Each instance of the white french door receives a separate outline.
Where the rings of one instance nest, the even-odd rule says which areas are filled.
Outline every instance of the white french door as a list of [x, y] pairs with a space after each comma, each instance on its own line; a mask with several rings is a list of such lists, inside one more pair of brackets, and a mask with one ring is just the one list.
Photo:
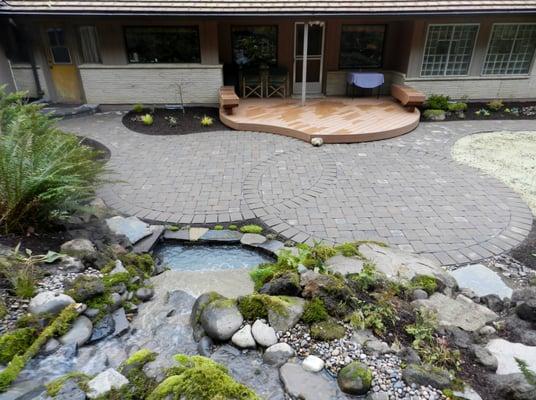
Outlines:
[[[322, 74], [323, 66], [324, 44], [325, 28], [323, 23], [319, 24], [309, 24], [308, 30], [307, 53], [306, 57], [307, 61], [306, 84], [306, 90], [307, 94], [320, 94], [322, 91]], [[294, 55], [293, 92], [296, 96], [301, 93], [303, 81], [303, 63], [304, 57], [303, 53], [304, 37], [304, 22], [295, 23], [294, 46]]]

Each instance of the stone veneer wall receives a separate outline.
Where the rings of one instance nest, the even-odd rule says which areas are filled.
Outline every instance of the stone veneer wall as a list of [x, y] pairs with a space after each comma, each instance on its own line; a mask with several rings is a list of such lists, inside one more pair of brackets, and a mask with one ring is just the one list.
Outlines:
[[[31, 66], [30, 64], [12, 64], [11, 67], [17, 88], [17, 90], [22, 91], [27, 91], [30, 98], [31, 97], [37, 97], [37, 90]], [[45, 80], [43, 72], [41, 68], [37, 66], [38, 75], [41, 87], [44, 92], [47, 93], [47, 89]]]
[[102, 104], [129, 104], [141, 102], [150, 104], [179, 103], [178, 85], [182, 86], [183, 101], [187, 104], [197, 103], [202, 104], [218, 103], [217, 92], [223, 84], [222, 65], [177, 64], [101, 65], [85, 65], [79, 66], [80, 74], [87, 103]]

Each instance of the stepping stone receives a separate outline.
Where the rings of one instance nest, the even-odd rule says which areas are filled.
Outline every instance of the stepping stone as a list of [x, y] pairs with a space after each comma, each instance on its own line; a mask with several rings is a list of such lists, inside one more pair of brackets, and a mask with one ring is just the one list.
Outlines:
[[152, 225], [151, 227], [152, 231], [151, 235], [144, 238], [137, 243], [133, 247], [133, 252], [139, 254], [146, 253], [150, 251], [153, 247], [155, 243], [159, 240], [162, 234], [165, 229], [165, 227], [161, 225]]
[[235, 243], [240, 242], [241, 238], [242, 238], [243, 234], [237, 231], [227, 230], [210, 230], [204, 234], [199, 240], [204, 241], [213, 241], [218, 242]]
[[330, 271], [334, 273], [339, 273], [344, 276], [350, 274], [360, 273], [363, 267], [364, 263], [363, 261], [355, 258], [346, 257], [342, 255], [337, 255], [326, 260], [326, 268]]
[[269, 240], [256, 246], [257, 247], [265, 250], [277, 256], [277, 252], [284, 247], [284, 243], [280, 241], [276, 240]]
[[280, 378], [285, 387], [286, 391], [294, 398], [299, 398], [305, 400], [332, 399], [336, 398], [338, 392], [335, 381], [330, 381], [327, 377], [322, 374], [310, 372], [303, 369], [301, 365], [289, 362], [280, 367]]
[[125, 218], [121, 216], [114, 216], [114, 217], [106, 219], [106, 223], [108, 227], [114, 234], [126, 236], [133, 245], [143, 238], [152, 234], [151, 226], [138, 218], [134, 216], [129, 217]]
[[178, 240], [189, 241], [190, 239], [190, 234], [189, 229], [182, 229], [177, 231], [165, 230], [163, 237], [167, 240]]
[[498, 360], [498, 368], [495, 374], [503, 375], [521, 372], [515, 360], [515, 358], [521, 359], [527, 363], [529, 370], [536, 371], [536, 346], [529, 346], [519, 343], [513, 343], [503, 339], [500, 338], [494, 339], [489, 342], [486, 347]]
[[460, 288], [468, 288], [474, 291], [476, 295], [481, 297], [490, 294], [494, 294], [500, 297], [501, 299], [506, 297], [510, 298], [512, 294], [513, 290], [507, 286], [498, 274], [492, 270], [481, 264], [473, 264], [457, 269], [451, 273], [457, 281]]
[[258, 234], [247, 233], [242, 236], [241, 241], [242, 245], [256, 246], [266, 242], [268, 240], [265, 236]]
[[455, 326], [467, 331], [472, 332], [477, 330], [488, 323], [498, 318], [498, 315], [486, 307], [476, 303], [462, 295], [458, 295], [455, 300], [440, 293], [434, 293], [429, 299], [421, 300], [414, 300], [411, 304], [416, 307], [423, 307], [431, 309], [437, 312], [439, 325], [444, 326]]
[[203, 235], [209, 231], [209, 229], [207, 228], [190, 228], [189, 231], [189, 240], [192, 241], [198, 241]]

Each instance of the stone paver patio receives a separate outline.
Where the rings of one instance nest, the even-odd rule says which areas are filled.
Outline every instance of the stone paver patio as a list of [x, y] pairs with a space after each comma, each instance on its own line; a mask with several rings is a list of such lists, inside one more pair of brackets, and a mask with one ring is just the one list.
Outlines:
[[226, 131], [174, 136], [150, 136], [133, 132], [122, 126], [120, 113], [114, 112], [60, 122], [64, 129], [98, 140], [111, 150], [112, 156], [109, 165], [115, 181], [98, 191], [108, 205], [124, 213], [155, 221], [181, 224], [224, 223], [257, 217], [284, 237], [300, 242], [319, 240], [334, 242], [367, 239], [381, 240], [406, 250], [427, 254], [447, 265], [474, 261], [507, 251], [521, 242], [530, 230], [533, 216], [520, 197], [500, 182], [474, 169], [456, 164], [450, 156], [450, 148], [457, 139], [470, 133], [501, 130], [536, 130], [536, 121], [477, 121], [438, 123], [424, 123], [407, 135], [383, 141], [345, 145], [327, 145], [317, 148], [295, 139], [264, 133]]

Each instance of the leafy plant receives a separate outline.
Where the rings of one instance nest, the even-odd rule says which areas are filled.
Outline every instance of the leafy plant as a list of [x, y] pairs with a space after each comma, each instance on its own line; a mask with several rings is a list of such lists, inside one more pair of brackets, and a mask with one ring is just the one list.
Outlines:
[[362, 269], [360, 273], [350, 275], [349, 277], [351, 281], [353, 281], [356, 285], [358, 290], [363, 291], [367, 291], [378, 283], [379, 277], [374, 264], [369, 262], [365, 262]]
[[20, 230], [35, 222], [45, 222], [59, 218], [79, 208], [93, 197], [95, 189], [102, 181], [100, 177], [104, 170], [104, 163], [98, 160], [99, 152], [81, 143], [80, 139], [73, 135], [64, 133], [55, 127], [55, 119], [40, 112], [41, 106], [23, 104], [22, 93], [6, 95], [4, 87], [0, 87], [0, 224], [6, 230]]
[[425, 291], [430, 295], [434, 293], [437, 289], [437, 281], [435, 277], [427, 275], [417, 275], [412, 279], [411, 284], [412, 289], [421, 289]]
[[455, 102], [453, 103], [449, 103], [448, 106], [448, 111], [453, 112], [463, 112], [467, 110], [469, 108], [468, 107], [467, 103], [461, 102]]
[[486, 104], [488, 108], [492, 111], [497, 112], [504, 108], [504, 104], [502, 100], [496, 99], [497, 100], [493, 100]]
[[172, 116], [166, 116], [165, 119], [170, 127], [176, 127], [178, 124], [178, 119]]
[[529, 369], [527, 362], [523, 360], [516, 357], [514, 357], [517, 364], [521, 372], [525, 378], [528, 383], [532, 386], [536, 387], [536, 372], [533, 371]]
[[388, 327], [393, 326], [397, 320], [396, 311], [391, 303], [385, 300], [380, 300], [376, 303], [366, 303], [362, 305], [360, 309], [351, 314], [349, 321], [352, 326], [357, 329], [371, 329], [376, 335], [383, 336], [387, 331]]
[[205, 115], [201, 120], [200, 122], [202, 126], [207, 127], [213, 125], [213, 118]]
[[153, 124], [154, 120], [151, 114], [146, 114], [142, 116], [141, 115], [141, 120], [144, 125], [149, 126]]
[[212, 228], [215, 230], [222, 230], [225, 228], [221, 225], [216, 225]]
[[232, 224], [228, 226], [228, 229], [231, 230], [236, 230], [238, 229], [237, 225], [233, 224]]
[[261, 226], [253, 224], [248, 224], [250, 225], [245, 225], [240, 228], [240, 232], [245, 233], [251, 233], [258, 234], [262, 233], [263, 229]]
[[439, 110], [448, 111], [449, 107], [449, 102], [450, 98], [448, 96], [431, 94], [428, 98], [425, 103], [425, 107], [428, 109], [432, 109]]
[[137, 103], [133, 105], [132, 111], [136, 113], [140, 113], [143, 112], [144, 108], [143, 104], [139, 103]]
[[405, 328], [405, 331], [414, 338], [412, 345], [412, 348], [419, 349], [423, 343], [431, 344], [433, 340], [433, 335], [437, 326], [437, 318], [436, 314], [432, 311], [424, 308], [419, 308], [416, 313], [416, 320], [414, 324], [407, 325]]
[[426, 109], [423, 114], [424, 118], [429, 119], [435, 119], [443, 117], [445, 114], [445, 112], [443, 110], [439, 109]]
[[343, 256], [347, 257], [351, 257], [356, 256], [361, 259], [363, 259], [364, 258], [358, 249], [358, 244], [356, 243], [347, 242], [342, 244], [341, 244], [334, 247], [336, 251], [340, 252]]
[[487, 109], [483, 108], [482, 108], [474, 113], [477, 114], [475, 115], [487, 117], [491, 115], [491, 114]]

